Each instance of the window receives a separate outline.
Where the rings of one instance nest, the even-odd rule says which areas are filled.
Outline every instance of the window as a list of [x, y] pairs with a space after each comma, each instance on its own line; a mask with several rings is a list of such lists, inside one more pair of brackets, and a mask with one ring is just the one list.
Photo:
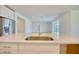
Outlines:
[[53, 21], [52, 24], [52, 34], [57, 38], [59, 38], [59, 20], [55, 20], [57, 21]]

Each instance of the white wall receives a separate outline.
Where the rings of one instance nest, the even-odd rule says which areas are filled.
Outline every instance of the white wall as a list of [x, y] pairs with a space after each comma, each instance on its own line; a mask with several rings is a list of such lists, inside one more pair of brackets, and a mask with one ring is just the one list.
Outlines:
[[31, 27], [32, 29], [31, 25], [31, 21], [28, 19], [26, 19], [26, 20], [25, 24], [26, 22], [25, 27], [25, 32], [27, 33], [31, 33], [32, 31]]
[[79, 11], [77, 10], [74, 11], [74, 10], [71, 11], [65, 14], [60, 17], [60, 36], [66, 35], [69, 36], [74, 36], [79, 37]]
[[66, 35], [70, 35], [71, 27], [70, 28], [71, 24], [71, 17], [70, 12], [68, 12], [60, 16], [59, 21], [60, 19], [60, 36]]
[[76, 11], [72, 11], [71, 14], [71, 18], [72, 16], [71, 20], [72, 18], [71, 25], [72, 23], [71, 28], [71, 33], [74, 37], [75, 36], [79, 37], [79, 11], [77, 9]]
[[40, 25], [40, 32], [43, 33], [50, 33], [51, 31], [51, 22], [42, 22], [44, 21], [40, 22], [41, 21], [37, 22], [32, 22], [32, 32], [39, 32], [39, 23]]

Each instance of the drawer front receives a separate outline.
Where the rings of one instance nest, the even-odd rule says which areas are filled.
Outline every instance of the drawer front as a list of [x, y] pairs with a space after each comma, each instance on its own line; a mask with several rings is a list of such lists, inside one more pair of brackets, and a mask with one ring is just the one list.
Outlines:
[[[48, 52], [52, 53], [55, 52], [53, 53], [58, 52], [59, 54], [59, 45], [55, 44], [20, 44], [19, 47], [19, 51], [27, 51], [26, 52], [26, 53], [32, 51], [34, 51], [40, 53], [48, 53]], [[22, 53], [23, 52], [21, 52], [21, 53]], [[24, 53], [25, 53], [25, 52], [24, 52]]]
[[20, 49], [19, 54], [59, 54], [59, 52], [57, 51], [32, 51], [34, 50], [26, 51], [21, 50]]
[[3, 49], [7, 50], [8, 49], [13, 50], [17, 50], [17, 46], [18, 48], [17, 44], [13, 43], [14, 44], [10, 43], [0, 43], [0, 49], [1, 49], [5, 50]]
[[1, 50], [0, 48], [0, 54], [17, 54], [18, 53], [17, 50]]

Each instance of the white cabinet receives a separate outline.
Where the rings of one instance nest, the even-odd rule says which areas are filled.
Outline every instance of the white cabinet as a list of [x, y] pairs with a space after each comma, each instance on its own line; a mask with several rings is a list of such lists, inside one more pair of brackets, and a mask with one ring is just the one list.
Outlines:
[[2, 50], [0, 50], [0, 54], [17, 54], [17, 50], [9, 50], [5, 49], [7, 50], [4, 49]]
[[3, 6], [0, 6], [0, 16], [7, 17], [8, 18], [9, 17], [7, 8]]
[[13, 20], [14, 20], [15, 15], [13, 11], [9, 9], [8, 8], [9, 18]]
[[0, 54], [14, 54], [18, 53], [18, 48], [16, 47], [18, 47], [16, 43], [0, 43]]
[[45, 43], [47, 44], [41, 43], [43, 44], [37, 43], [8, 43], [4, 42], [6, 43], [0, 43], [0, 54], [59, 54], [60, 52], [60, 45], [58, 44], [49, 44]]
[[28, 50], [30, 51], [27, 50], [23, 51], [25, 50], [21, 50], [20, 49], [19, 54], [59, 54], [61, 52], [54, 50], [56, 51], [51, 50], [53, 51], [40, 51]]
[[0, 6], [0, 16], [6, 17], [7, 18], [15, 20], [14, 19], [14, 12], [8, 8], [4, 6]]
[[29, 43], [24, 43], [26, 44], [19, 44], [19, 53], [26, 54], [46, 54], [44, 53], [48, 54], [46, 53], [51, 54], [59, 54], [60, 53], [59, 48], [60, 47], [59, 44], [42, 44], [36, 43], [38, 44], [32, 43], [33, 44]]
[[25, 19], [20, 17], [17, 17], [17, 33], [25, 33]]

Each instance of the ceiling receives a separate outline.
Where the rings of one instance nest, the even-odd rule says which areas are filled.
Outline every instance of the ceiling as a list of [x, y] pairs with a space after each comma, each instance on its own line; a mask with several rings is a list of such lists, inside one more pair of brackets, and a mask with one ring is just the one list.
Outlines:
[[36, 18], [36, 20], [40, 18], [40, 17], [44, 19], [46, 18], [50, 19], [53, 18], [60, 13], [71, 10], [75, 9], [79, 9], [79, 6], [75, 5], [77, 6], [72, 5], [74, 6], [70, 5], [72, 6], [68, 5], [8, 5], [8, 6], [16, 11], [17, 11], [23, 15], [33, 20], [35, 20]]

